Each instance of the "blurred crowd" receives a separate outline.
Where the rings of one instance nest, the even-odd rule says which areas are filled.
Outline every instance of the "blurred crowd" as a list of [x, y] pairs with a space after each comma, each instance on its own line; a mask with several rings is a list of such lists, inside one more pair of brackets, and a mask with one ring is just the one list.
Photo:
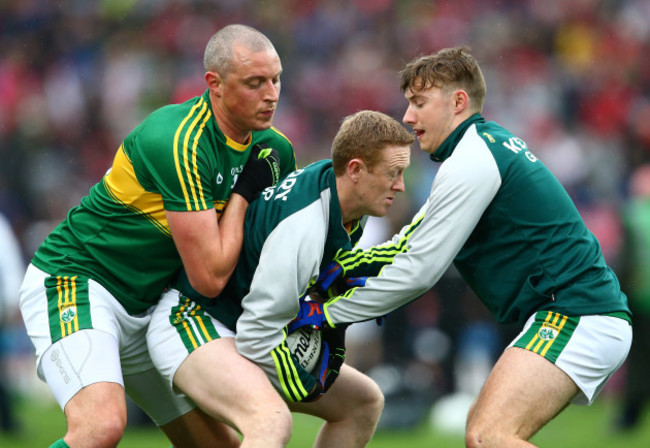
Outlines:
[[[283, 62], [282, 91], [275, 124], [294, 144], [300, 166], [329, 155], [329, 144], [343, 116], [361, 109], [376, 109], [400, 119], [407, 105], [398, 87], [398, 71], [413, 57], [448, 46], [468, 45], [484, 69], [488, 88], [484, 116], [501, 123], [525, 140], [532, 151], [554, 172], [573, 197], [588, 225], [599, 239], [609, 264], [615, 267], [624, 256], [622, 208], [630, 197], [629, 180], [637, 169], [650, 161], [650, 4], [645, 0], [494, 0], [108, 0], [94, 1], [2, 0], [0, 8], [0, 212], [10, 220], [27, 262], [45, 236], [104, 174], [124, 136], [155, 108], [202, 94], [204, 90], [202, 55], [207, 40], [219, 27], [231, 23], [246, 23], [265, 33], [275, 45]], [[388, 319], [384, 333], [393, 335], [384, 347], [399, 343], [399, 348], [382, 352], [408, 356], [438, 348], [441, 356], [421, 359], [420, 364], [442, 366], [442, 390], [455, 388], [450, 359], [440, 347], [477, 347], [466, 340], [484, 342], [487, 354], [496, 352], [504, 341], [486, 337], [489, 319], [451, 271], [429, 296]], [[407, 174], [407, 193], [400, 197], [380, 231], [389, 234], [407, 221], [427, 196], [436, 169], [414, 146], [413, 163]], [[378, 353], [378, 360], [367, 360], [368, 368], [387, 357]], [[480, 323], [473, 326], [458, 325], [458, 321]], [[414, 377], [423, 378], [422, 368]]]

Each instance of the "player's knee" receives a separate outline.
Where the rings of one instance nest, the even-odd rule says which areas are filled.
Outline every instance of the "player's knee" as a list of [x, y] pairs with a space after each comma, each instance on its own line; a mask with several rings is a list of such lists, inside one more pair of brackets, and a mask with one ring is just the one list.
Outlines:
[[359, 392], [357, 404], [354, 414], [357, 426], [362, 427], [366, 427], [374, 429], [382, 413], [384, 406], [384, 396], [378, 385], [373, 381], [369, 379], [362, 388], [359, 388]]
[[483, 429], [478, 425], [472, 417], [473, 413], [473, 406], [469, 410], [466, 424], [465, 437], [465, 444], [467, 448], [484, 447], [484, 439], [486, 436]]
[[279, 430], [279, 434], [283, 443], [283, 446], [287, 444], [291, 438], [292, 435], [293, 423], [291, 412], [287, 409], [286, 413], [281, 413], [278, 417], [279, 422], [278, 426]]
[[66, 407], [66, 417], [68, 425], [68, 432], [66, 438], [76, 442], [70, 446], [78, 444], [82, 446], [111, 447], [116, 447], [123, 435], [126, 425], [126, 410], [121, 406], [112, 406], [107, 403], [105, 407], [91, 409], [84, 407]]
[[261, 409], [261, 412], [253, 412], [247, 417], [244, 428], [241, 428], [244, 440], [254, 440], [265, 441], [270, 446], [285, 446], [291, 438], [293, 423], [291, 413], [287, 406]]
[[101, 425], [97, 430], [95, 430], [93, 438], [95, 438], [97, 442], [96, 446], [105, 447], [112, 447], [117, 446], [124, 433], [125, 425], [116, 419], [113, 420]]
[[89, 417], [88, 424], [78, 425], [69, 424], [68, 432], [65, 439], [71, 441], [71, 446], [79, 445], [84, 446], [92, 446], [100, 448], [111, 448], [117, 446], [123, 436], [126, 423], [119, 418], [109, 418], [98, 421]]
[[468, 426], [466, 430], [465, 437], [465, 446], [468, 448], [483, 448], [491, 446], [489, 442], [489, 435], [475, 427]]
[[373, 381], [371, 386], [369, 389], [367, 404], [366, 404], [368, 415], [373, 417], [373, 420], [378, 421], [383, 411], [384, 407], [385, 399], [383, 394], [381, 390], [377, 384]]
[[482, 446], [480, 442], [480, 434], [476, 430], [472, 429], [468, 426], [465, 432], [465, 444], [466, 448], [474, 448]]
[[495, 427], [481, 426], [468, 422], [465, 435], [465, 444], [467, 448], [489, 448], [493, 447], [495, 448], [504, 446], [503, 442], [504, 438]]
[[[289, 443], [292, 435], [293, 422], [291, 413], [288, 409], [280, 411], [274, 412], [273, 411], [269, 425], [270, 430], [272, 439], [278, 442], [278, 446], [284, 446]], [[268, 431], [265, 431], [264, 437], [268, 437], [269, 435]]]

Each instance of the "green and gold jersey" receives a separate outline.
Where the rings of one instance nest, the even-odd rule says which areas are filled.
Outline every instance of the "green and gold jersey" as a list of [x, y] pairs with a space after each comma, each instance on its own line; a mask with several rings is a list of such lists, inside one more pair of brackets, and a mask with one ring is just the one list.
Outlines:
[[203, 95], [179, 104], [165, 106], [155, 111], [128, 135], [118, 150], [111, 168], [81, 201], [80, 205], [70, 210], [67, 217], [47, 238], [35, 254], [31, 263], [52, 275], [81, 275], [94, 279], [115, 296], [130, 314], [139, 314], [155, 304], [170, 278], [182, 265], [170, 233], [165, 211], [199, 211], [215, 208], [219, 216], [224, 209], [232, 189], [248, 158], [252, 145], [263, 143], [279, 151], [282, 178], [296, 168], [295, 154], [289, 140], [274, 128], [254, 132], [247, 146], [236, 143], [221, 132], [213, 115], [208, 90]]

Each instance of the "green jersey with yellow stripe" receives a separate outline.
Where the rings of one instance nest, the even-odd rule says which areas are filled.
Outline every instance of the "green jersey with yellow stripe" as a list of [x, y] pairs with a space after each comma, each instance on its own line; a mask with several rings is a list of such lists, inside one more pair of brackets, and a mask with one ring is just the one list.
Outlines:
[[79, 275], [94, 279], [103, 286], [133, 315], [142, 313], [155, 303], [171, 277], [183, 265], [172, 239], [165, 211], [199, 211], [215, 208], [219, 216], [225, 207], [233, 186], [242, 171], [254, 144], [263, 143], [278, 150], [283, 177], [296, 168], [295, 154], [289, 140], [274, 128], [255, 132], [246, 146], [236, 143], [221, 132], [213, 115], [208, 90], [203, 95], [179, 104], [169, 105], [156, 110], [128, 135], [119, 149], [110, 170], [68, 214], [66, 219], [51, 233], [37, 251], [32, 261], [34, 265], [52, 275], [68, 276]]

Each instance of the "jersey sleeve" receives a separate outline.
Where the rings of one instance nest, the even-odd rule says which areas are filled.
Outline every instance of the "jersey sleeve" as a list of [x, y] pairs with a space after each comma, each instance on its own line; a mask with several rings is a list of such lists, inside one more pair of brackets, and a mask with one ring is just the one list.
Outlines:
[[315, 378], [304, 370], [291, 356], [285, 343], [286, 333], [285, 327], [296, 316], [299, 309], [299, 298], [305, 291], [311, 280], [317, 276], [322, 256], [327, 229], [322, 202], [317, 201], [283, 220], [266, 239], [260, 255], [259, 263], [251, 284], [250, 291], [242, 301], [243, 312], [237, 322], [236, 346], [239, 353], [253, 361], [264, 370], [275, 387], [288, 401], [295, 402], [304, 400], [315, 386]]
[[126, 139], [124, 145], [133, 165], [136, 177], [146, 192], [160, 195], [165, 209], [173, 211], [193, 211], [210, 209], [214, 207], [212, 195], [212, 177], [217, 171], [215, 154], [216, 150], [206, 132], [206, 126], [212, 116], [209, 105], [202, 97], [181, 116], [174, 120], [168, 119], [160, 112], [159, 119], [148, 119]]
[[475, 145], [464, 147], [458, 146], [454, 155], [441, 165], [433, 184], [429, 197], [412, 222], [389, 242], [354, 254], [343, 262], [351, 268], [347, 275], [358, 275], [360, 266], [384, 265], [375, 277], [370, 277], [364, 287], [350, 289], [344, 294], [331, 299], [323, 306], [329, 322], [335, 325], [366, 320], [385, 315], [419, 297], [434, 285], [445, 272], [471, 233], [486, 209], [500, 188], [501, 178], [496, 162], [487, 146]]
[[172, 151], [172, 158], [173, 166], [163, 166], [161, 170], [152, 171], [162, 197], [165, 209], [173, 211], [195, 211], [206, 210], [214, 207], [211, 184], [212, 173], [216, 172], [216, 168], [210, 165], [215, 162], [205, 157], [205, 153], [210, 150], [197, 146], [192, 148], [180, 147]]
[[395, 256], [408, 250], [408, 243], [411, 236], [422, 220], [426, 208], [426, 204], [415, 216], [412, 222], [405, 226], [390, 240], [384, 243], [365, 249], [354, 249], [350, 251], [342, 251], [337, 254], [334, 261], [341, 265], [345, 276], [352, 277], [371, 277], [377, 276], [383, 267], [393, 262]]

